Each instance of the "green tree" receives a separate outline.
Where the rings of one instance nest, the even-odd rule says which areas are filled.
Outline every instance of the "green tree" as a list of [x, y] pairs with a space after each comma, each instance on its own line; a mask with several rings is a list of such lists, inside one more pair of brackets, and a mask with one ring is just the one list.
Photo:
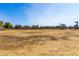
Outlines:
[[15, 25], [14, 29], [22, 29], [22, 26], [20, 25]]
[[67, 26], [64, 24], [60, 24], [59, 27], [61, 29], [67, 29]]
[[33, 25], [32, 28], [34, 29], [39, 28], [39, 25]]
[[13, 27], [13, 25], [9, 22], [7, 22], [4, 24], [4, 28], [8, 29], [12, 29]]
[[0, 27], [3, 27], [3, 21], [0, 21]]
[[78, 29], [78, 21], [75, 21], [75, 23], [74, 28], [77, 29]]
[[32, 27], [30, 26], [25, 25], [24, 27], [23, 25], [23, 29], [30, 29]]

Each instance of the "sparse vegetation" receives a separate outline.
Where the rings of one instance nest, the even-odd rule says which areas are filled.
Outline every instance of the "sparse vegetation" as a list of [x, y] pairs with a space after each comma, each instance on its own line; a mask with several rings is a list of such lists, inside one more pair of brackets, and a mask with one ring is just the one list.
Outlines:
[[0, 27], [3, 27], [3, 21], [0, 21]]
[[51, 55], [49, 56], [54, 55], [52, 56], [57, 55], [68, 55], [66, 56], [71, 55], [79, 55], [78, 50], [79, 52], [79, 45], [78, 47], [79, 43], [79, 35], [78, 37], [79, 33], [78, 34], [79, 30], [70, 30], [72, 29], [68, 30], [70, 29], [66, 30], [60, 30], [58, 29], [59, 30], [44, 29], [39, 30], [41, 29], [30, 29], [28, 30], [10, 30], [0, 31], [0, 55], [27, 55], [25, 56], [31, 55], [29, 56], [33, 55], [36, 56], [36, 55], [40, 56], [39, 55], [47, 56], [46, 55], [48, 56]]
[[26, 29], [24, 30], [29, 29], [79, 29], [78, 22], [79, 21], [75, 21], [75, 25], [71, 26], [67, 26], [66, 24], [62, 24], [62, 23], [56, 26], [44, 26], [34, 25], [30, 26], [24, 25], [26, 26], [18, 25], [16, 24], [15, 26], [13, 25], [9, 22], [4, 23], [3, 21], [0, 21], [0, 29], [2, 27], [6, 29], [19, 29], [17, 30], [22, 29]]
[[64, 24], [60, 24], [56, 26], [41, 26], [37, 25], [29, 26], [25, 25], [27, 26], [17, 25], [13, 26], [10, 22], [5, 22], [7, 23], [0, 22], [1, 25], [0, 26], [1, 29], [2, 27], [6, 29], [2, 31], [0, 31], [0, 55], [14, 55], [12, 56], [17, 55], [24, 55], [28, 56], [28, 55], [32, 56], [31, 55], [35, 56], [38, 55], [38, 56], [42, 55], [47, 56], [45, 55], [49, 56], [56, 55], [56, 56], [63, 55], [68, 55], [66, 56], [71, 55], [79, 55], [78, 50], [79, 52], [79, 45], [78, 47], [79, 43], [79, 30], [75, 30], [78, 29], [79, 29], [78, 25], [78, 21], [74, 22], [77, 23], [73, 26], [69, 26], [69, 27]]
[[13, 29], [13, 25], [9, 22], [7, 22], [2, 26], [6, 29]]

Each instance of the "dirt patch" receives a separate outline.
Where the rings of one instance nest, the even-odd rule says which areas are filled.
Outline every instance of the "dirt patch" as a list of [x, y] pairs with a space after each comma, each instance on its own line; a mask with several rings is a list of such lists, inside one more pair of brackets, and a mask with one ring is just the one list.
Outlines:
[[36, 45], [41, 44], [39, 45], [44, 44], [45, 44], [46, 41], [49, 41], [58, 40], [56, 37], [47, 35], [34, 35], [26, 37], [24, 36], [25, 37], [20, 37], [8, 35], [0, 35], [0, 49], [6, 49], [4, 50], [14, 49], [18, 47], [22, 47], [24, 45]]
[[31, 44], [38, 44], [43, 43], [43, 44], [47, 41], [57, 40], [59, 39], [53, 36], [45, 35], [33, 35], [28, 37], [27, 36], [27, 41]]
[[42, 32], [23, 32], [21, 33], [28, 34], [42, 34]]
[[44, 45], [49, 41], [59, 41], [60, 39], [64, 40], [68, 40], [69, 38], [66, 36], [56, 37], [58, 36], [45, 35], [33, 35], [25, 36], [21, 36], [17, 37], [19, 36], [9, 35], [0, 35], [0, 49], [3, 50], [15, 49], [19, 47], [21, 47], [25, 45]]
[[60, 39], [65, 40], [69, 40], [69, 37], [67, 36], [61, 36]]

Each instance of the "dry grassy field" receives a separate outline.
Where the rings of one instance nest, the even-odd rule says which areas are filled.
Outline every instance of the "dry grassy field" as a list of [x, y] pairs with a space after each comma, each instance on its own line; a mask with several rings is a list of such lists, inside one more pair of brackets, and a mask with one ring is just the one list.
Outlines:
[[37, 29], [35, 30], [31, 29], [29, 30], [10, 30], [0, 31], [0, 55], [3, 56], [74, 56], [78, 55], [79, 57], [79, 30], [57, 30], [43, 29], [39, 30], [41, 29]]

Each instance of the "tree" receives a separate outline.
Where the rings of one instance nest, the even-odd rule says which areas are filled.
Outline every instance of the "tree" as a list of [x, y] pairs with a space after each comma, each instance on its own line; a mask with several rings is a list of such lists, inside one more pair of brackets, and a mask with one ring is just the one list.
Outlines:
[[31, 26], [28, 26], [26, 25], [21, 28], [25, 29], [31, 29]]
[[34, 29], [39, 28], [39, 25], [33, 25], [32, 28]]
[[78, 21], [75, 21], [76, 24], [74, 26], [75, 29], [78, 29]]
[[12, 29], [13, 27], [13, 26], [10, 22], [6, 22], [3, 26], [4, 26], [4, 28], [8, 29]]
[[14, 29], [22, 29], [22, 26], [20, 25], [15, 25]]
[[74, 29], [74, 27], [73, 26], [69, 26], [68, 29]]
[[57, 24], [56, 29], [61, 29], [61, 27], [62, 26], [58, 25]]
[[3, 21], [0, 21], [0, 27], [3, 27]]
[[58, 29], [67, 29], [67, 26], [64, 24], [59, 24], [59, 25], [55, 27]]

